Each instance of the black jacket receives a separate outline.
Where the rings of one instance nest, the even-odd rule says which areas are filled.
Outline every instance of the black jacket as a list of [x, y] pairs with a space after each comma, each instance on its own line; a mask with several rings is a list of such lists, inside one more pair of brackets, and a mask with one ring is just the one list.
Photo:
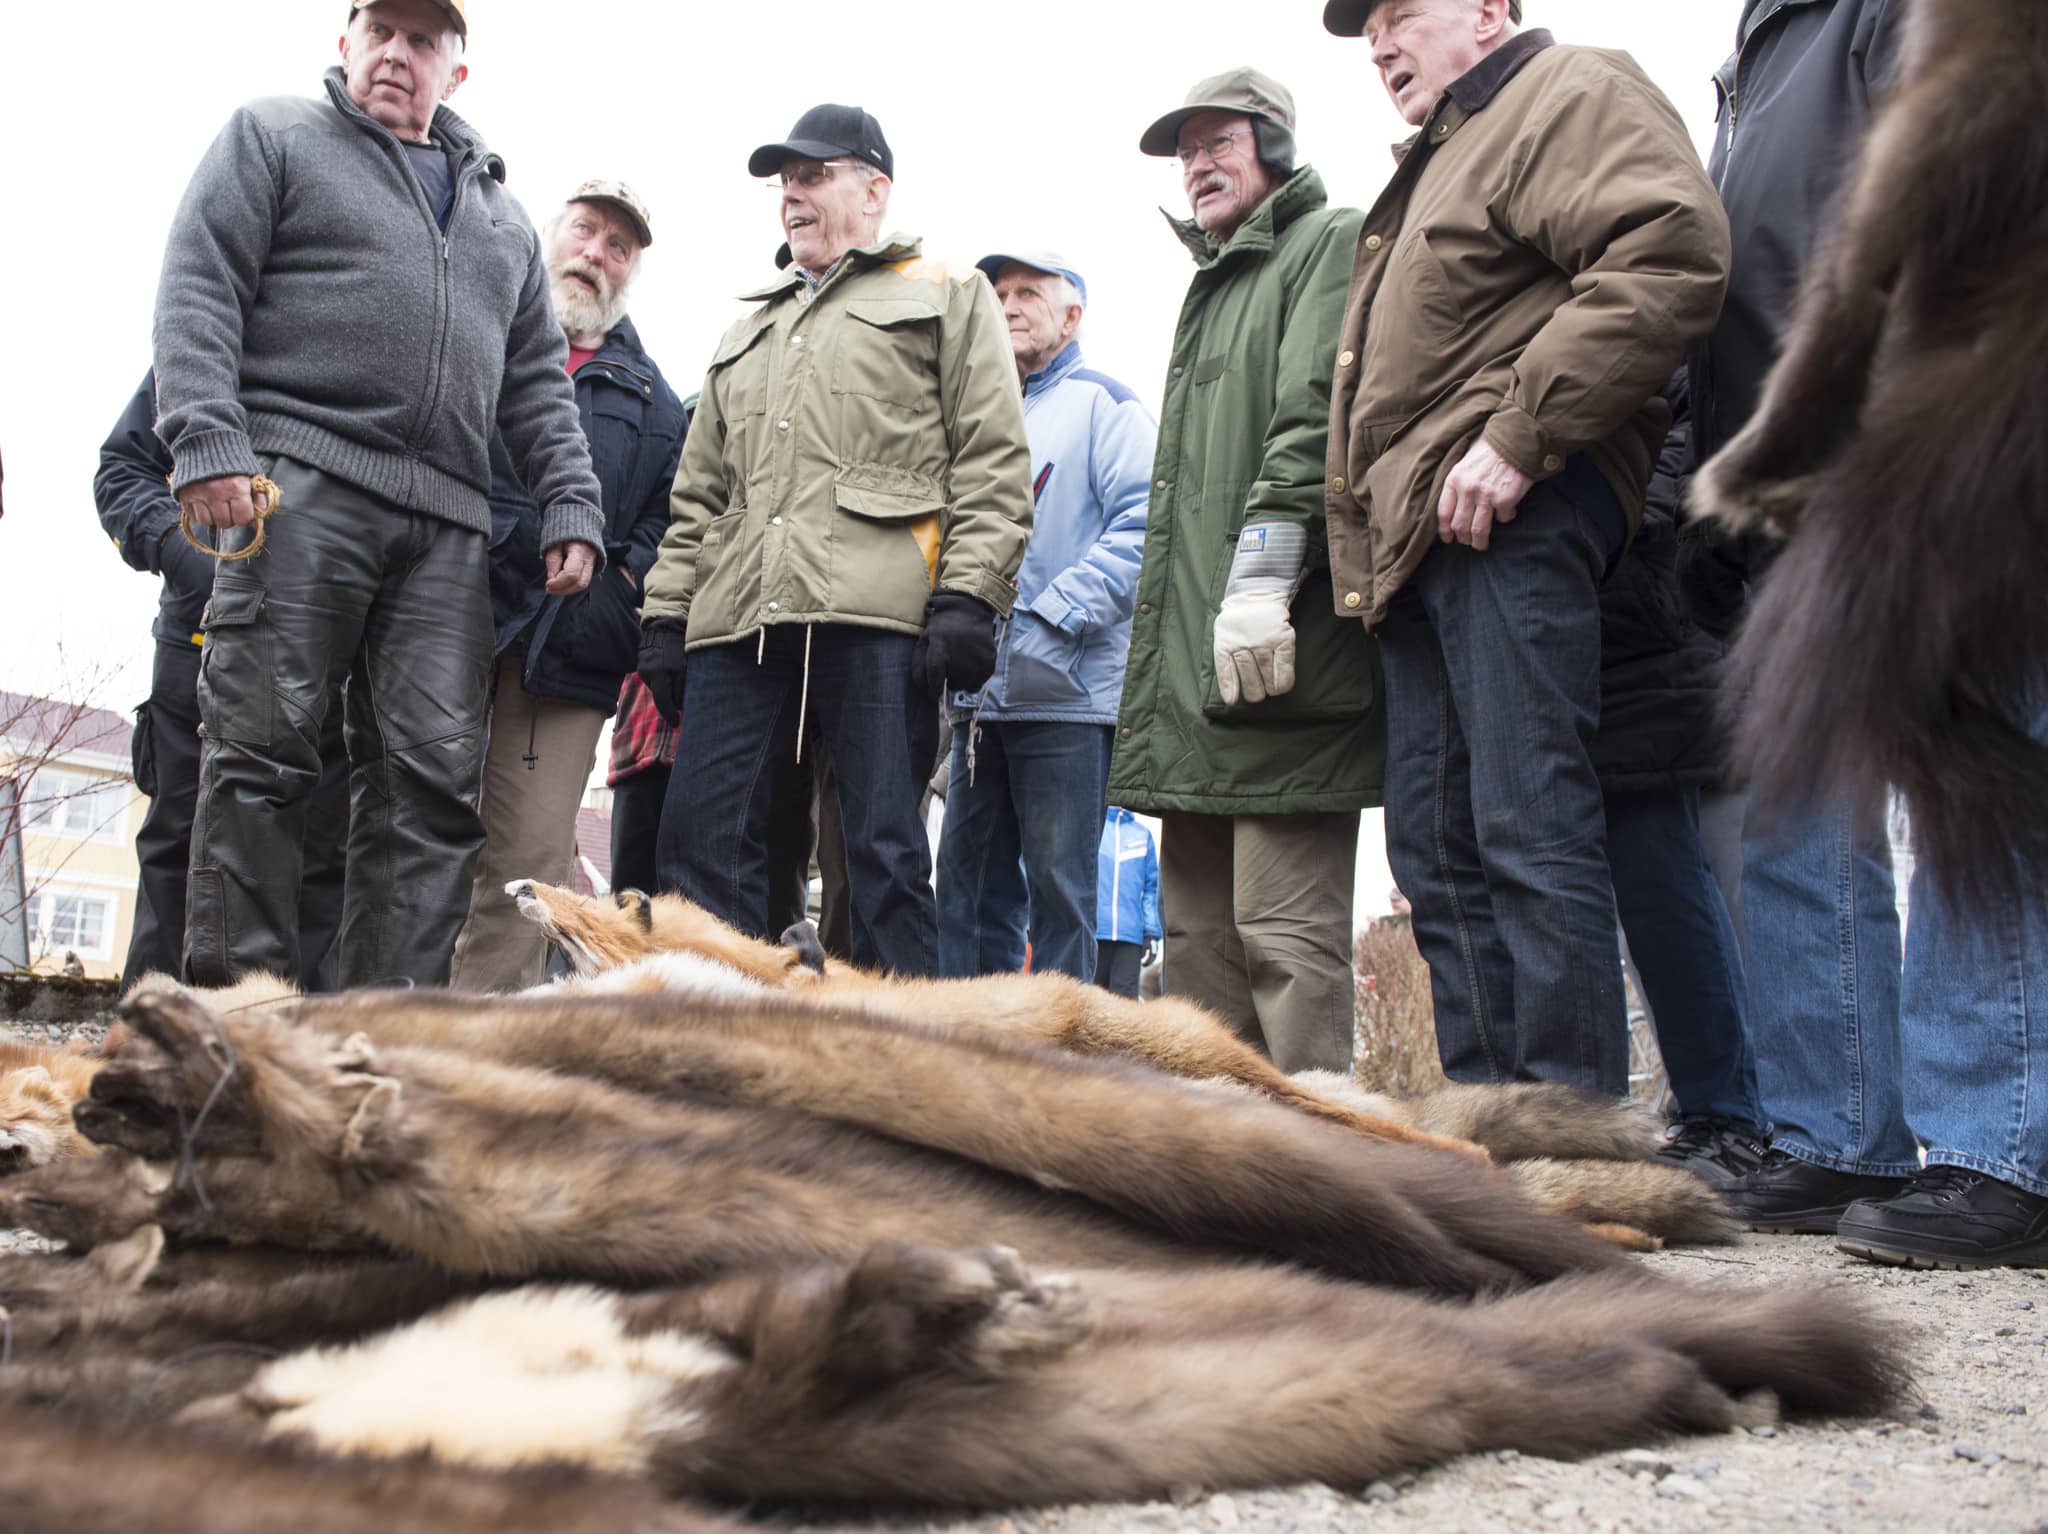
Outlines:
[[[1755, 409], [1797, 293], [1801, 271], [1828, 228], [1838, 191], [1856, 155], [1873, 108], [1896, 62], [1901, 33], [1901, 0], [1745, 0], [1736, 52], [1716, 72], [1717, 129], [1708, 167], [1730, 219], [1734, 258], [1722, 316], [1689, 360], [1694, 462], [1703, 462], [1742, 429]], [[1686, 542], [1684, 580], [1699, 617], [1721, 633], [1732, 627], [1745, 602], [1744, 581], [1758, 575], [1768, 558], [1768, 539], [1754, 537], [1729, 545], [1710, 537]]]
[[574, 376], [575, 395], [602, 497], [606, 564], [585, 591], [564, 598], [546, 595], [539, 509], [520, 482], [501, 438], [493, 438], [491, 583], [498, 649], [522, 646], [524, 684], [530, 693], [613, 711], [623, 677], [637, 664], [640, 589], [669, 521], [669, 498], [686, 428], [685, 409], [642, 347], [631, 321], [622, 319]]
[[1641, 527], [1601, 592], [1602, 652], [1600, 727], [1591, 752], [1603, 790], [1613, 792], [1709, 786], [1719, 780], [1722, 754], [1715, 718], [1718, 673], [1725, 646], [1692, 619], [1680, 590], [1678, 572], [1678, 517], [1690, 456], [1685, 373], [1679, 373], [1664, 390], [1676, 418], [1649, 483]]
[[103, 445], [93, 483], [95, 506], [102, 526], [128, 565], [163, 578], [159, 614], [151, 632], [160, 641], [186, 645], [199, 644], [201, 615], [212, 590], [214, 560], [190, 546], [176, 529], [180, 510], [168, 484], [174, 460], [156, 432], [154, 372], [147, 373]]

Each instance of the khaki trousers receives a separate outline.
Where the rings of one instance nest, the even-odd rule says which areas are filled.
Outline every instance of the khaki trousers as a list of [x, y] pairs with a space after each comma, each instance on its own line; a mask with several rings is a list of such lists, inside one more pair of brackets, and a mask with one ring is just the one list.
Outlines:
[[1165, 814], [1160, 842], [1160, 901], [1164, 931], [1163, 992], [1200, 1003], [1219, 1014], [1236, 1033], [1288, 1073], [1313, 1068], [1349, 1073], [1354, 1047], [1354, 1000], [1351, 962], [1353, 891], [1360, 814], [1349, 812], [1282, 815]]
[[451, 982], [455, 989], [477, 992], [513, 991], [540, 983], [545, 969], [546, 945], [538, 927], [520, 915], [504, 885], [526, 877], [565, 887], [571, 885], [576, 854], [576, 819], [593, 767], [606, 716], [600, 708], [530, 695], [521, 684], [523, 654], [516, 646], [499, 657], [495, 672], [480, 807], [485, 843], [476, 865], [468, 917], [455, 945]]

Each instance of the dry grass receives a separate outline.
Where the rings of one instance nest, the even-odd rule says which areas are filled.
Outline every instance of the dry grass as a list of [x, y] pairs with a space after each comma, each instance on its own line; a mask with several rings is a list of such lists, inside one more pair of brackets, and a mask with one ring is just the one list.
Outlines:
[[1355, 1015], [1353, 1075], [1365, 1090], [1404, 1095], [1429, 1091], [1445, 1082], [1437, 1054], [1428, 968], [1416, 946], [1411, 926], [1405, 921], [1379, 920], [1356, 934], [1353, 952]]
[[[1409, 922], [1382, 919], [1356, 934], [1353, 953], [1355, 1034], [1353, 1068], [1358, 1084], [1367, 1090], [1403, 1095], [1429, 1091], [1445, 1082], [1437, 1054], [1428, 967], [1417, 949]], [[1660, 1104], [1665, 1077], [1651, 1028], [1631, 975], [1628, 981], [1628, 1014], [1630, 1021], [1630, 1089], [1632, 1097]]]

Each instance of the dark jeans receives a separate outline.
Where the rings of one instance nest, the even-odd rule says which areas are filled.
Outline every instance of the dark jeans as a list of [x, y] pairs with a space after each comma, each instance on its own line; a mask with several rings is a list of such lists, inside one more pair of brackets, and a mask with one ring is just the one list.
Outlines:
[[209, 610], [198, 695], [205, 732], [193, 832], [185, 943], [186, 976], [196, 984], [224, 984], [254, 970], [301, 978], [299, 897], [309, 809], [322, 768], [319, 739], [339, 699], [351, 769], [348, 850], [337, 980], [345, 987], [401, 981], [445, 985], [482, 838], [478, 799], [493, 643], [484, 533], [391, 505], [306, 464], [278, 457], [264, 461], [283, 502], [260, 556], [218, 569]]
[[1444, 543], [1430, 549], [1378, 631], [1388, 702], [1388, 756], [1385, 800], [1389, 858], [1397, 883], [1412, 903], [1416, 939], [1430, 967], [1440, 1056], [1446, 1073], [1456, 1081], [1555, 1080], [1610, 1094], [1627, 1090], [1627, 1044], [1614, 901], [1604, 845], [1602, 797], [1588, 751], [1599, 716], [1601, 635], [1597, 588], [1626, 540], [1625, 514], [1603, 476], [1581, 455], [1527, 493], [1514, 520], [1495, 528], [1488, 551]]
[[1717, 1116], [1761, 1131], [1755, 1061], [1743, 1026], [1744, 975], [1735, 931], [1699, 834], [1698, 790], [1673, 788], [1606, 794], [1606, 842], [1618, 915], [1653, 1019], [1658, 1045], [1674, 1097], [1682, 1114]]
[[1087, 982], [1095, 978], [1097, 872], [1113, 727], [1103, 724], [998, 720], [956, 727], [938, 862], [939, 962], [943, 977], [966, 977], [1022, 970], [1028, 929], [1032, 970], [1063, 973]]
[[1098, 964], [1093, 983], [1107, 990], [1130, 999], [1139, 999], [1142, 970], [1143, 944], [1108, 940], [1098, 942]]
[[659, 889], [656, 871], [656, 841], [672, 768], [669, 764], [657, 763], [618, 780], [613, 786], [611, 833], [611, 883], [614, 890], [632, 889], [651, 895]]
[[[777, 935], [806, 916], [812, 840], [811, 773], [808, 765], [779, 773], [774, 790], [777, 812], [771, 819], [769, 929]], [[673, 769], [671, 764], [656, 764], [613, 784], [612, 826], [612, 886], [614, 890], [635, 889], [651, 894], [669, 887], [660, 884], [656, 865], [659, 828]]]
[[[124, 989], [151, 970], [172, 976], [181, 974], [188, 870], [201, 749], [197, 687], [202, 651], [192, 644], [158, 641], [149, 696], [138, 709], [133, 744], [135, 786], [150, 802], [135, 845], [140, 866], [134, 927], [121, 981]], [[335, 711], [320, 737], [321, 773], [308, 806], [299, 910], [302, 987], [310, 992], [335, 989], [335, 944], [341, 918], [348, 812], [348, 765], [339, 712]]]
[[927, 837], [916, 810], [929, 771], [930, 726], [914, 731], [930, 704], [913, 696], [908, 673], [913, 636], [847, 625], [813, 625], [807, 660], [805, 628], [787, 625], [767, 629], [766, 636], [698, 649], [689, 655], [684, 712], [686, 735], [664, 809], [658, 853], [659, 880], [752, 936], [770, 939], [770, 827], [779, 763], [795, 756], [800, 708], [830, 756], [838, 787], [849, 887], [850, 945], [855, 963], [913, 977], [936, 974], [935, 915]]

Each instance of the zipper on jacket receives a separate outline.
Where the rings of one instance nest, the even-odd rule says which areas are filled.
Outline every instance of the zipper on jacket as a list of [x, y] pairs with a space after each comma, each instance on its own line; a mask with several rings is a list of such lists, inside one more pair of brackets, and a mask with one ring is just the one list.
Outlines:
[[452, 326], [452, 231], [459, 213], [467, 181], [472, 177], [477, 151], [473, 147], [467, 150], [455, 174], [449, 210], [448, 230], [435, 229], [440, 238], [443, 257], [439, 278], [441, 305], [432, 376], [426, 402], [415, 423], [415, 429], [408, 443], [408, 455], [417, 457], [436, 416], [445, 381], [447, 352]]

